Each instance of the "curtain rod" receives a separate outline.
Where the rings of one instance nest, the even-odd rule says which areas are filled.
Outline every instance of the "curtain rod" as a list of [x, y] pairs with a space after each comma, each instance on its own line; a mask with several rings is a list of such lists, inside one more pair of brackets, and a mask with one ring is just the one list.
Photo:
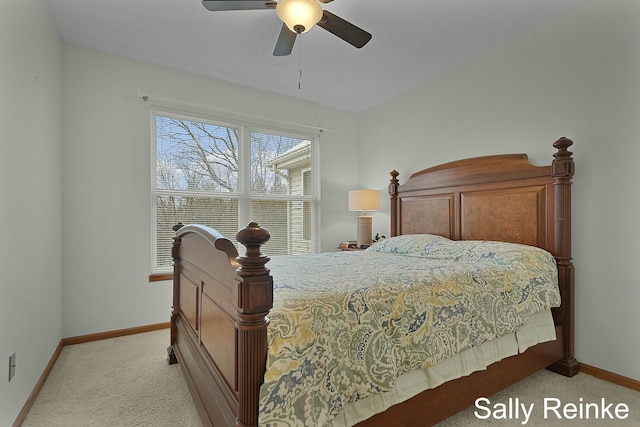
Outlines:
[[[300, 129], [312, 130], [320, 133], [327, 132], [334, 132], [334, 129], [319, 126], [276, 119], [263, 116], [243, 113], [217, 108], [209, 105], [153, 96], [144, 91], [140, 91], [138, 95], [143, 102], [160, 107], [169, 108], [174, 108], [186, 112], [190, 112], [202, 114], [208, 112], [213, 114], [220, 118], [225, 119], [245, 121], [250, 121], [255, 120], [254, 124], [266, 124], [270, 123], [278, 125], [291, 126]], [[229, 114], [231, 117], [224, 117]]]

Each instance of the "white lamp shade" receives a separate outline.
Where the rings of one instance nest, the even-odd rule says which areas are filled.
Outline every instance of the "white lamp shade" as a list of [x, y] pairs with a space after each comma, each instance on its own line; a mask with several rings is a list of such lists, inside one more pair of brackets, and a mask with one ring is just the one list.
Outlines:
[[318, 0], [280, 0], [276, 6], [276, 11], [277, 15], [287, 26], [290, 30], [296, 33], [303, 33], [309, 31], [322, 17], [323, 12]]
[[377, 190], [353, 190], [349, 192], [348, 197], [349, 203], [348, 201], [350, 211], [372, 211], [380, 209], [380, 192]]

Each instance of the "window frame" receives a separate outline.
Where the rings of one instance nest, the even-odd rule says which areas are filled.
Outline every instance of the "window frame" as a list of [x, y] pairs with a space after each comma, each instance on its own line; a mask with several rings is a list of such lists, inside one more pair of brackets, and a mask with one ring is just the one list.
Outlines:
[[[271, 123], [267, 118], [263, 121], [224, 117], [213, 114], [179, 110], [154, 105], [150, 110], [151, 189], [150, 205], [151, 231], [151, 252], [149, 281], [172, 280], [172, 267], [158, 266], [157, 227], [157, 194], [174, 194], [196, 196], [233, 198], [238, 200], [238, 223], [240, 228], [252, 221], [251, 206], [254, 200], [300, 201], [310, 203], [311, 211], [310, 252], [319, 252], [321, 247], [320, 236], [320, 181], [319, 148], [321, 129], [311, 133], [306, 126], [286, 123]], [[238, 129], [238, 170], [238, 187], [236, 192], [210, 192], [179, 190], [167, 190], [157, 189], [157, 144], [156, 121], [158, 116], [228, 127]], [[302, 173], [311, 172], [311, 190], [309, 195], [289, 195], [256, 193], [252, 193], [249, 183], [251, 179], [251, 133], [270, 134], [310, 141], [311, 166], [303, 169]], [[234, 236], [225, 236], [237, 245]], [[303, 231], [303, 238], [308, 234]]]

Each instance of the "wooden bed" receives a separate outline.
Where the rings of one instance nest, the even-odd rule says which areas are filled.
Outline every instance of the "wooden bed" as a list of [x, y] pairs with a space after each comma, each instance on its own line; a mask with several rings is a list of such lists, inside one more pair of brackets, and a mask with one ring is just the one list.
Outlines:
[[[522, 353], [492, 364], [488, 368], [428, 390], [357, 425], [364, 426], [399, 426], [432, 425], [473, 404], [477, 397], [490, 395], [545, 367], [566, 376], [578, 374], [578, 364], [574, 356], [574, 271], [571, 254], [571, 182], [574, 172], [570, 139], [561, 138], [553, 144], [557, 151], [550, 166], [534, 166], [529, 163], [525, 154], [488, 156], [451, 162], [415, 173], [401, 186], [396, 171], [391, 172], [389, 191], [391, 206], [391, 235], [427, 233], [440, 235], [455, 240], [496, 240], [538, 246], [552, 253], [556, 259], [562, 305], [552, 311], [558, 340], [539, 344]], [[170, 363], [179, 362], [204, 426], [256, 426], [258, 417], [259, 393], [265, 369], [268, 315], [273, 303], [273, 280], [266, 265], [269, 260], [259, 249], [269, 238], [269, 233], [254, 222], [237, 233], [236, 239], [246, 247], [246, 254], [240, 257], [231, 242], [207, 228], [197, 225], [186, 225], [176, 232], [172, 254], [174, 261], [174, 287], [169, 354]]]

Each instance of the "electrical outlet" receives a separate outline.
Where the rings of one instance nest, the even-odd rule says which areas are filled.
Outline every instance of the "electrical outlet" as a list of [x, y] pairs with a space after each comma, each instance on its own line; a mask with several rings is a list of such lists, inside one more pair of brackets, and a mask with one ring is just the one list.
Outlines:
[[16, 360], [16, 356], [15, 351], [9, 358], [9, 373], [8, 380], [11, 381], [11, 379], [15, 376]]

